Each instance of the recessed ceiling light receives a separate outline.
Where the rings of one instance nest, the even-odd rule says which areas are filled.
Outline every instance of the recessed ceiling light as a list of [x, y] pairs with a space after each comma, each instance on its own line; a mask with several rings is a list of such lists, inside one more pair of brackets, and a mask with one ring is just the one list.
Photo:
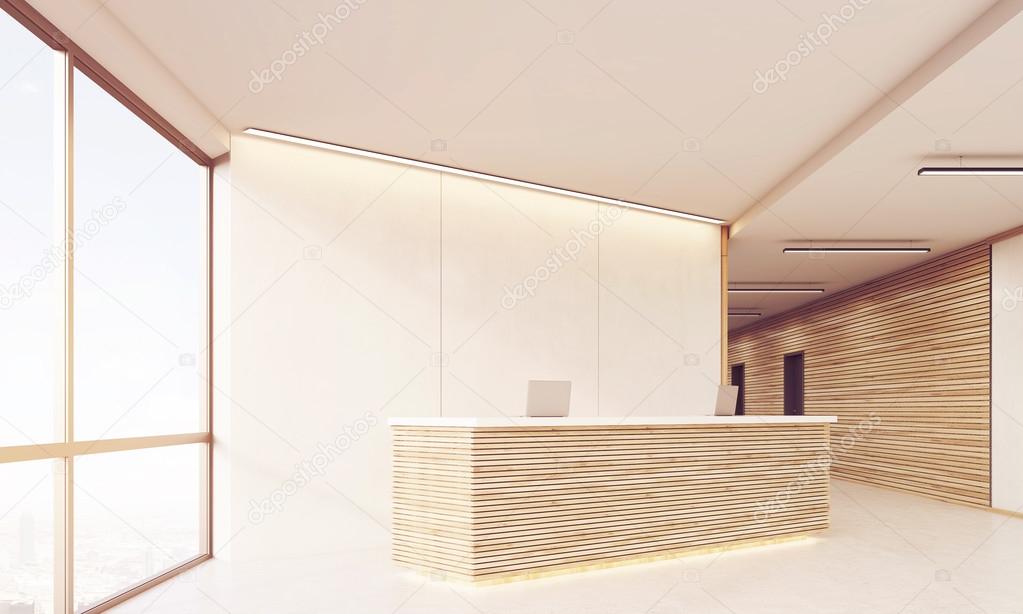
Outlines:
[[918, 169], [918, 176], [959, 176], [963, 175], [970, 176], [1014, 176], [1023, 175], [1023, 168], [1019, 167], [926, 167]]
[[729, 288], [728, 293], [823, 293], [826, 291], [822, 288], [799, 288], [795, 287], [767, 288], [757, 288], [752, 287], [748, 288]]
[[830, 253], [837, 254], [923, 254], [930, 253], [931, 248], [923, 247], [790, 247], [782, 249], [784, 254], [826, 254]]
[[420, 168], [525, 188], [607, 204], [718, 225], [727, 224], [725, 220], [661, 208], [634, 202], [601, 196], [474, 171], [356, 148], [254, 128], [247, 128], [244, 133], [250, 135], [364, 157]]

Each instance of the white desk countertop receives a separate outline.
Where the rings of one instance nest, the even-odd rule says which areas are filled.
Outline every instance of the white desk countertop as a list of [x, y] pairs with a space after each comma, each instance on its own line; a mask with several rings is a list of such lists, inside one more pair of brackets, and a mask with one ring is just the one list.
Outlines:
[[389, 426], [436, 427], [529, 427], [614, 426], [673, 425], [734, 424], [782, 424], [837, 423], [837, 416], [717, 416], [693, 415], [684, 416], [572, 417], [530, 417], [520, 416], [498, 417], [395, 417], [389, 419]]

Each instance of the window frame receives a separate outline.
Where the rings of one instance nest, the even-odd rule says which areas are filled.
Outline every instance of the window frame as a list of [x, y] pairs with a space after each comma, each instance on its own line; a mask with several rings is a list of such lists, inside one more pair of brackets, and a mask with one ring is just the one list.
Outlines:
[[[53, 599], [55, 613], [74, 614], [74, 459], [82, 455], [194, 444], [206, 444], [201, 476], [202, 484], [200, 519], [200, 554], [176, 566], [128, 587], [79, 612], [83, 614], [98, 614], [213, 557], [213, 326], [213, 160], [46, 18], [24, 0], [0, 0], [0, 8], [63, 57], [64, 91], [64, 174], [62, 178], [64, 194], [65, 236], [69, 246], [64, 252], [64, 362], [63, 375], [64, 401], [63, 424], [56, 425], [63, 434], [63, 442], [0, 447], [0, 464], [47, 459], [63, 462], [63, 475], [58, 471], [53, 478], [64, 483], [55, 485], [55, 547], [60, 548], [62, 556], [55, 557]], [[74, 76], [76, 68], [205, 170], [205, 318], [203, 335], [206, 345], [200, 373], [205, 382], [203, 400], [204, 429], [196, 432], [95, 440], [76, 440], [74, 436], [74, 115]]]

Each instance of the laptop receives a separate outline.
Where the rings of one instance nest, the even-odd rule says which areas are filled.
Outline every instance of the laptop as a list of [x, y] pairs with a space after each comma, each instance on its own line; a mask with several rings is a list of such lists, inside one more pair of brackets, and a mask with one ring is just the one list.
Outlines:
[[718, 390], [714, 415], [717, 416], [734, 416], [736, 411], [739, 391], [739, 387], [732, 385], [721, 385]]
[[534, 380], [528, 382], [526, 415], [530, 417], [566, 417], [569, 412], [571, 389], [571, 381]]

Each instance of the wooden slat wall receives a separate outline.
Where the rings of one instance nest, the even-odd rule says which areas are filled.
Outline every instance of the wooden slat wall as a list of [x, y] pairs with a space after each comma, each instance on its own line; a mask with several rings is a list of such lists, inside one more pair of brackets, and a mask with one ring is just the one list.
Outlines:
[[393, 427], [393, 559], [400, 564], [475, 581], [548, 572], [568, 568], [666, 555], [690, 549], [804, 533], [826, 528], [829, 522], [829, 481], [826, 460], [828, 453], [828, 424], [743, 424], [732, 425], [461, 428]]
[[982, 243], [865, 284], [731, 333], [728, 364], [745, 364], [747, 414], [783, 414], [783, 355], [805, 351], [805, 414], [810, 415], [837, 415], [840, 423], [832, 426], [833, 476], [956, 502], [987, 506], [990, 499], [990, 246]]

